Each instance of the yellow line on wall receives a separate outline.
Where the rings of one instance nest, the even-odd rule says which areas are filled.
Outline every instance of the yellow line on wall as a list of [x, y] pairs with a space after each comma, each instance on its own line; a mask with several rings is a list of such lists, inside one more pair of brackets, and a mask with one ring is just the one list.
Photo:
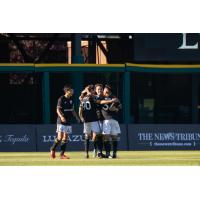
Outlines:
[[8, 67], [6, 66], [10, 67], [9, 66], [13, 67], [12, 66], [14, 67], [15, 66], [27, 67], [31, 66], [34, 67], [34, 64], [32, 63], [0, 63], [0, 66], [4, 67], [2, 66], [4, 66]]
[[172, 68], [178, 68], [176, 69], [181, 68], [200, 68], [200, 64], [139, 64], [131, 63], [127, 63], [126, 66], [131, 67], [136, 67], [151, 68], [170, 68], [174, 69]]
[[125, 65], [123, 64], [67, 64], [53, 63], [54, 64], [50, 63], [52, 64], [36, 64], [35, 67], [125, 67]]
[[[70, 64], [58, 63], [42, 64], [24, 63], [0, 63], [0, 67], [34, 67], [34, 66], [38, 68], [41, 67], [84, 67], [115, 67], [124, 68], [125, 66], [125, 64]], [[130, 63], [126, 63], [126, 66], [131, 67], [151, 68], [159, 68], [163, 69], [168, 68], [175, 69], [188, 68], [200, 68], [200, 64], [142, 64]]]

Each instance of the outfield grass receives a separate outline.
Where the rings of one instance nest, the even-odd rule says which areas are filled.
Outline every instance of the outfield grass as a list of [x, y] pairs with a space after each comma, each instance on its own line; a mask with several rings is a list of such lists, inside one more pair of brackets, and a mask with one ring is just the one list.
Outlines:
[[58, 156], [56, 159], [52, 160], [47, 152], [11, 152], [13, 153], [7, 152], [0, 152], [0, 166], [193, 166], [200, 166], [200, 151], [122, 151], [117, 154], [120, 156], [116, 159], [104, 159], [92, 158], [92, 153], [90, 154], [91, 158], [85, 160], [83, 152], [69, 152], [70, 160], [60, 160]]

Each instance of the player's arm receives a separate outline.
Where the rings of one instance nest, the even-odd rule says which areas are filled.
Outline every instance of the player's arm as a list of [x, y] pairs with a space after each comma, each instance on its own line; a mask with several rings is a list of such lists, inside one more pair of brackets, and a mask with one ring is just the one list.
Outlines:
[[110, 111], [114, 112], [118, 112], [119, 110], [114, 104], [114, 103], [110, 105], [109, 110]]
[[98, 102], [96, 103], [103, 104], [107, 104], [116, 102], [117, 100], [118, 99], [114, 98], [110, 100], [97, 100]]
[[77, 114], [74, 109], [74, 106], [73, 109], [72, 114], [76, 119], [79, 124], [80, 122], [80, 120]]
[[81, 92], [81, 95], [79, 97], [80, 102], [85, 96], [87, 93], [85, 89]]
[[120, 111], [122, 109], [122, 105], [120, 101], [119, 100], [119, 105], [117, 107]]
[[62, 109], [62, 102], [60, 97], [58, 100], [57, 107], [56, 111], [58, 115], [61, 119], [61, 121], [65, 123], [66, 121], [65, 116], [64, 118], [64, 114], [61, 109]]
[[89, 90], [87, 86], [81, 93], [81, 95], [79, 97], [80, 102], [85, 96], [86, 95], [91, 95], [91, 92], [90, 94]]
[[122, 105], [119, 100], [118, 98], [116, 102], [118, 102], [117, 106], [115, 102], [111, 104], [110, 108], [109, 109], [110, 111], [114, 111], [117, 112], [122, 109]]
[[57, 113], [59, 117], [60, 117], [62, 122], [66, 122], [66, 120], [63, 113], [62, 112], [60, 107], [57, 107]]
[[115, 107], [119, 110], [118, 111], [122, 109], [122, 105], [119, 99], [117, 97], [117, 101], [115, 102], [117, 102], [117, 106]]
[[81, 104], [79, 107], [79, 116], [81, 121], [84, 122], [83, 113], [83, 106]]

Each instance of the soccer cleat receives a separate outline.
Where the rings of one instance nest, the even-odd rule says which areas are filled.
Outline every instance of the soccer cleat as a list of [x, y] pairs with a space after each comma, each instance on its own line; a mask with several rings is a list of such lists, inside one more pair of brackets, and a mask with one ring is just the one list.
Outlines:
[[98, 158], [105, 158], [106, 157], [105, 154], [99, 152], [97, 155]]
[[67, 156], [63, 154], [63, 155], [60, 156], [60, 159], [69, 159], [71, 158]]
[[112, 156], [108, 154], [104, 157], [107, 158], [111, 159], [112, 157]]
[[113, 159], [117, 158], [117, 155], [115, 154], [114, 153], [112, 157]]
[[50, 153], [52, 159], [55, 159], [56, 158], [55, 151], [53, 150], [51, 150]]
[[87, 155], [86, 153], [85, 158], [88, 159], [89, 157], [88, 153]]
[[103, 158], [102, 153], [99, 152], [97, 155], [98, 158]]
[[102, 153], [102, 158], [106, 158], [106, 155]]

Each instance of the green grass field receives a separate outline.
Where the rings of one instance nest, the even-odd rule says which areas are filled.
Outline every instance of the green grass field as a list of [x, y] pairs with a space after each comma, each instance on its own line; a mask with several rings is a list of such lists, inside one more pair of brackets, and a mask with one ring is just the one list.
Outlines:
[[92, 153], [90, 154], [91, 158], [85, 160], [83, 152], [69, 152], [70, 160], [60, 160], [58, 156], [56, 159], [52, 160], [47, 152], [11, 152], [13, 153], [7, 152], [0, 152], [0, 166], [200, 166], [200, 151], [122, 151], [117, 154], [120, 156], [116, 159], [104, 159], [92, 158]]

